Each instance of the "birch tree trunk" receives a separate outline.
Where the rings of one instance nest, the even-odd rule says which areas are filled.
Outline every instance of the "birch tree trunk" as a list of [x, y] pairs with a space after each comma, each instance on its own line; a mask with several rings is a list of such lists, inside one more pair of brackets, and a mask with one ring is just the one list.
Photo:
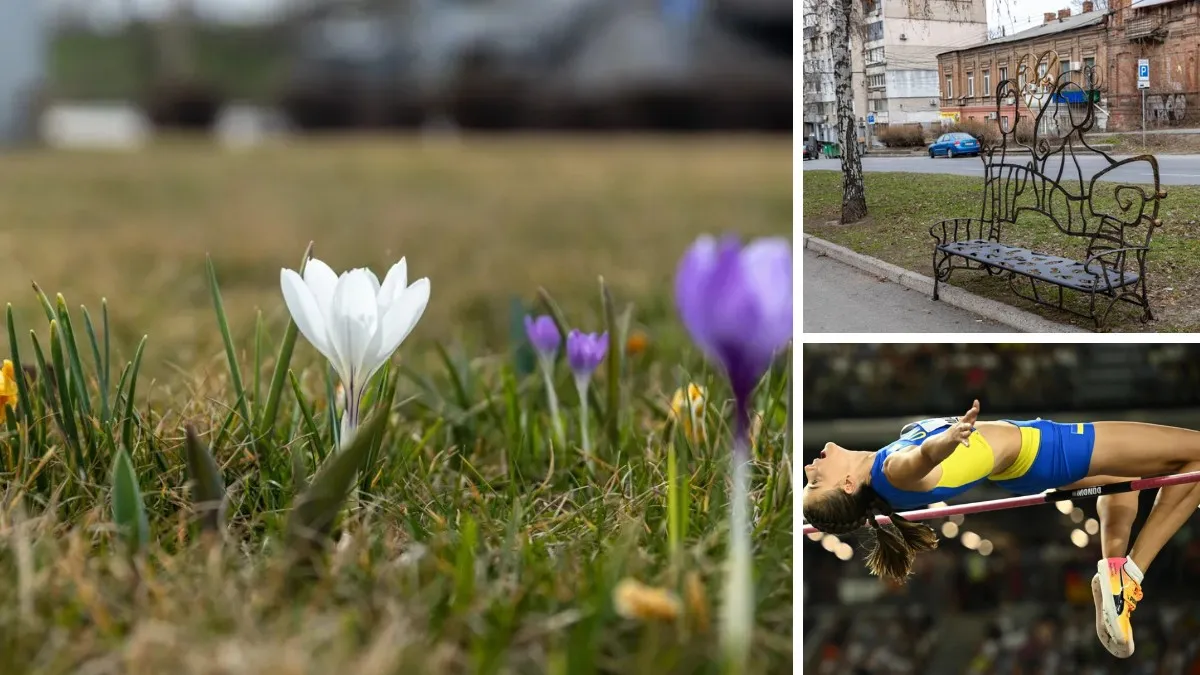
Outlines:
[[855, 114], [853, 108], [852, 71], [850, 29], [855, 17], [855, 0], [835, 0], [831, 41], [841, 163], [843, 181], [843, 195], [840, 223], [845, 224], [859, 222], [868, 215], [864, 189], [861, 151], [857, 139]]

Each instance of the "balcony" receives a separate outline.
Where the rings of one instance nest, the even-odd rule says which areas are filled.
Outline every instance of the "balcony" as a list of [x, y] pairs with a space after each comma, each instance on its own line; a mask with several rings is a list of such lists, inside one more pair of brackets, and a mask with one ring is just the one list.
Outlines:
[[1167, 32], [1164, 27], [1162, 18], [1157, 16], [1144, 16], [1125, 21], [1125, 37], [1131, 41], [1165, 41]]

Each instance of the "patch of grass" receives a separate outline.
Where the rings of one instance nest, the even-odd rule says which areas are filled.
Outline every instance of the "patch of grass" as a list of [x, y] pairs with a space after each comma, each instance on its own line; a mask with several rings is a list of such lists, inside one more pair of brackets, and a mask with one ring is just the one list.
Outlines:
[[1111, 153], [1120, 155], [1157, 154], [1200, 154], [1200, 134], [1147, 134], [1143, 143], [1141, 133], [1134, 132], [1121, 134], [1096, 135], [1094, 139], [1089, 135], [1089, 143], [1112, 143]]
[[[840, 210], [841, 176], [837, 171], [811, 171], [804, 173], [804, 232], [932, 277], [933, 240], [928, 229], [941, 219], [980, 216], [982, 179], [964, 176], [873, 172], [865, 174], [866, 192], [870, 217], [867, 223], [849, 226], [835, 224]], [[1143, 324], [1134, 308], [1115, 308], [1106, 328], [1115, 331], [1148, 332], [1193, 332], [1200, 329], [1200, 217], [1200, 186], [1167, 186], [1168, 194], [1159, 213], [1164, 225], [1155, 231], [1147, 264], [1148, 293], [1156, 320]], [[1080, 259], [1086, 244], [1081, 238], [1064, 235], [1050, 223], [1028, 215], [1004, 231], [1005, 242], [1036, 250]], [[1010, 291], [1006, 281], [980, 273], [956, 271], [949, 282], [980, 295], [1005, 302], [1054, 320], [1093, 329], [1092, 322], [1020, 299]]]
[[[686, 341], [672, 308], [670, 279], [684, 246], [703, 231], [785, 236], [790, 230], [790, 148], [770, 140], [467, 139], [454, 145], [371, 139], [331, 140], [231, 154], [184, 142], [127, 155], [36, 153], [0, 158], [0, 220], [6, 223], [0, 289], [11, 303], [4, 352], [34, 370], [20, 403], [0, 425], [0, 626], [0, 673], [121, 673], [716, 673], [717, 625], [728, 528], [729, 390]], [[328, 368], [301, 337], [289, 361], [275, 363], [288, 322], [279, 287], [280, 267], [296, 268], [308, 240], [333, 268], [368, 265], [378, 273], [404, 254], [411, 278], [431, 278], [430, 306], [411, 337], [367, 389], [361, 444], [332, 455], [336, 403]], [[756, 594], [752, 673], [791, 672], [793, 523], [787, 363], [780, 363], [758, 388], [751, 504]], [[575, 384], [561, 363], [552, 382], [564, 407], [568, 443], [555, 444], [542, 381], [528, 366], [517, 316], [538, 306], [536, 289], [547, 288], [570, 327], [608, 329], [630, 306], [640, 345], [597, 373], [592, 389], [592, 462], [580, 452]], [[614, 588], [627, 577], [665, 590], [680, 599], [675, 619], [624, 618], [613, 600]], [[673, 390], [691, 379], [709, 388], [704, 438], [694, 443], [667, 421]], [[358, 463], [346, 508], [337, 492], [349, 479], [347, 457]], [[327, 534], [315, 560], [289, 555]], [[602, 274], [613, 298], [607, 317], [596, 277]], [[228, 324], [229, 351], [212, 308], [219, 303]], [[30, 278], [48, 291], [44, 301], [30, 290]]]

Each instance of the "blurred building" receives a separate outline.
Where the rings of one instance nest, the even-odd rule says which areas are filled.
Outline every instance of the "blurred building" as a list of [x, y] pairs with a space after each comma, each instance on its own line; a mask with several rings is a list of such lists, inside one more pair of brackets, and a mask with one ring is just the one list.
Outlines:
[[[866, 124], [868, 115], [873, 115], [876, 127], [880, 130], [890, 124], [933, 124], [939, 120], [938, 54], [961, 45], [983, 42], [987, 34], [986, 6], [983, 0], [933, 0], [917, 3], [900, 0], [867, 0], [861, 4], [862, 14], [852, 22], [851, 34], [854, 110], [860, 124]], [[829, 35], [834, 4], [831, 0], [806, 0], [804, 21], [805, 137], [815, 134], [820, 140], [835, 141], [837, 124], [833, 82], [833, 66]], [[809, 92], [809, 81], [815, 84]]]
[[46, 73], [47, 53], [47, 32], [39, 3], [29, 2], [0, 2], [0, 147], [30, 142], [35, 136], [37, 115], [40, 105], [40, 96]]

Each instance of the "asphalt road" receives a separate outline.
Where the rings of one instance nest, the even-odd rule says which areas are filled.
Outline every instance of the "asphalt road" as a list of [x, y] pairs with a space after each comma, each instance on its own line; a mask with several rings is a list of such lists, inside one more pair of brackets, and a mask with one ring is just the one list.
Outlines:
[[901, 332], [1012, 332], [1012, 329], [942, 302], [935, 302], [930, 297], [894, 283], [876, 278], [857, 269], [808, 250], [804, 250], [803, 285], [804, 302], [803, 329], [804, 333], [839, 332], [890, 333]]
[[[907, 157], [868, 157], [863, 160], [864, 171], [930, 173], [983, 176], [982, 162], [979, 158], [931, 159], [926, 156]], [[1167, 185], [1200, 185], [1200, 155], [1157, 155], [1161, 183]], [[1152, 183], [1152, 174], [1146, 162], [1138, 162], [1118, 169], [1105, 176], [1104, 180], [1147, 184]], [[1079, 160], [1080, 168], [1088, 179], [1108, 164], [1101, 156], [1080, 156]], [[804, 170], [841, 170], [840, 159], [820, 159], [802, 162]], [[1063, 175], [1071, 175], [1074, 171], [1074, 165], [1068, 158], [1067, 171]], [[1016, 155], [1017, 162], [1028, 156]], [[1117, 160], [1123, 156], [1112, 156]]]

